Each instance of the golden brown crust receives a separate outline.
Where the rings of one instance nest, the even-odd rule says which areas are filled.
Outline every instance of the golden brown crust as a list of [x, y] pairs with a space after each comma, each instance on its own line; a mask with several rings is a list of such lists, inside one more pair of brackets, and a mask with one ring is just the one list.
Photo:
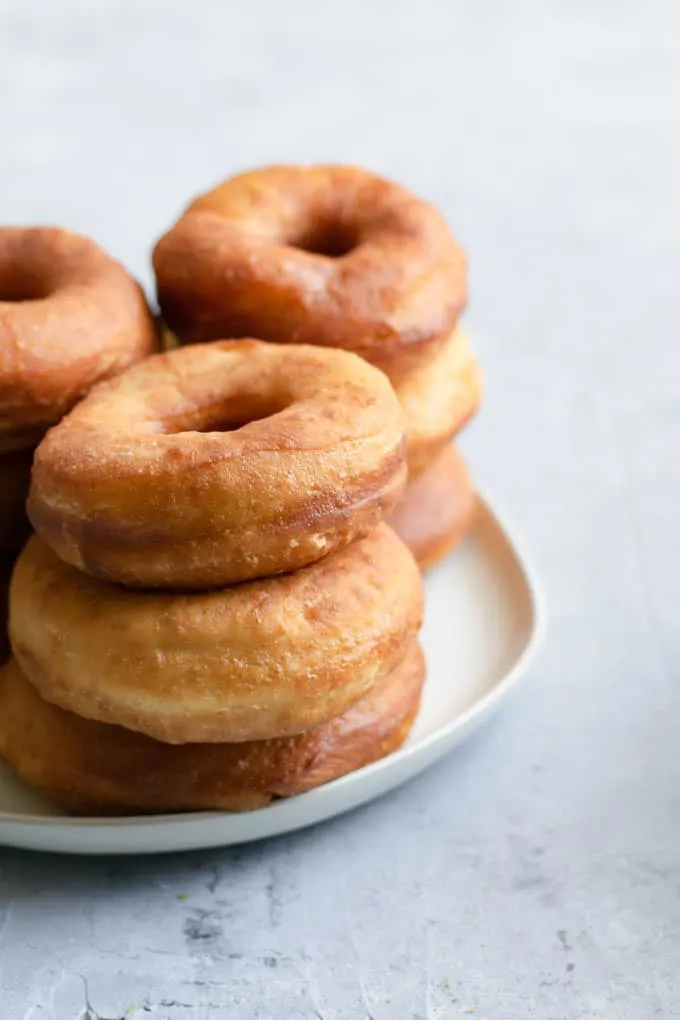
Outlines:
[[147, 813], [214, 809], [245, 810], [264, 806], [274, 797], [296, 795], [351, 772], [396, 750], [405, 740], [417, 713], [426, 668], [420, 648], [414, 643], [403, 663], [340, 717], [294, 737], [238, 744], [163, 744], [141, 734], [78, 717], [42, 700], [14, 661], [0, 671], [0, 753], [21, 778], [67, 809], [83, 814]]
[[381, 372], [347, 352], [308, 347], [281, 347], [252, 340], [197, 345], [150, 358], [116, 379], [101, 385], [48, 434], [37, 450], [28, 509], [32, 523], [62, 559], [97, 577], [131, 586], [188, 589], [215, 587], [300, 568], [368, 533], [390, 511], [404, 489], [405, 472], [402, 412], [389, 382]]
[[0, 454], [0, 567], [14, 559], [30, 533], [30, 527], [26, 512], [26, 500], [29, 488], [33, 451], [29, 449]]
[[235, 176], [193, 201], [175, 225], [155, 246], [153, 257], [159, 303], [168, 325], [186, 343], [226, 337], [256, 336], [271, 342], [316, 344], [353, 351], [387, 371], [393, 380], [423, 360], [426, 349], [433, 352], [452, 330], [466, 303], [466, 260], [438, 210], [400, 186], [353, 166], [274, 166]]
[[81, 715], [125, 726], [168, 742], [217, 742], [261, 739], [299, 732], [341, 713], [400, 662], [421, 625], [422, 585], [416, 564], [406, 547], [384, 523], [367, 537], [293, 574], [204, 593], [139, 592], [98, 581], [61, 562], [39, 537], [30, 538], [15, 567], [10, 600], [10, 634], [16, 659], [44, 697]]
[[46, 429], [59, 420], [96, 382], [115, 375], [157, 348], [156, 328], [141, 289], [118, 262], [109, 257], [91, 240], [63, 229], [47, 227], [0, 227], [0, 451], [34, 446]]
[[465, 333], [458, 327], [436, 355], [394, 387], [404, 414], [406, 434], [408, 475], [413, 480], [432, 463], [476, 412], [482, 395], [482, 377], [479, 364], [470, 347]]
[[403, 497], [391, 515], [389, 523], [410, 549], [422, 571], [429, 569], [451, 552], [472, 528], [476, 507], [475, 493], [465, 461], [455, 448], [449, 445], [427, 469], [413, 482], [409, 484]]

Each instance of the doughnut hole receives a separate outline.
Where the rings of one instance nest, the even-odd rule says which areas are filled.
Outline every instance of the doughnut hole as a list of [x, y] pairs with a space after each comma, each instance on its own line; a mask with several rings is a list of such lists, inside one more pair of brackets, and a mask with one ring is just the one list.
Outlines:
[[17, 267], [11, 266], [5, 268], [0, 266], [0, 302], [9, 303], [23, 303], [47, 298], [52, 292], [52, 288], [46, 285], [46, 281], [30, 271], [17, 271]]
[[272, 417], [289, 407], [293, 398], [278, 397], [268, 394], [251, 393], [232, 397], [228, 401], [195, 409], [187, 414], [173, 416], [159, 423], [158, 431], [167, 434], [233, 432], [259, 421]]
[[347, 255], [354, 251], [360, 241], [356, 225], [336, 220], [323, 220], [313, 223], [301, 233], [289, 239], [289, 245], [306, 252], [331, 258], [339, 258]]

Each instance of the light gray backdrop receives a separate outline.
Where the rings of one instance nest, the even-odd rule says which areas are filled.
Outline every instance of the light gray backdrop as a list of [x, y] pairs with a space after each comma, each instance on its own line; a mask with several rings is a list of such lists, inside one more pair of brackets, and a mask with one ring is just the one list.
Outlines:
[[243, 849], [146, 860], [82, 861], [0, 852], [0, 1015], [3, 1020], [72, 1020], [84, 1010], [83, 974], [95, 1016], [141, 1020], [435, 1020], [564, 1020], [642, 1020], [680, 1016], [680, 528], [680, 128], [680, 6], [675, 2], [529, 2], [251, 0], [247, 3], [0, 0], [0, 221], [60, 223], [91, 234], [149, 282], [148, 249], [190, 195], [237, 169], [272, 161], [354, 160], [397, 178], [442, 206], [471, 256], [472, 302], [466, 323], [488, 370], [484, 411], [464, 441], [481, 486], [490, 486], [524, 533], [544, 577], [552, 619], [548, 643], [529, 683], [495, 723], [444, 764], [372, 806], [308, 832]]

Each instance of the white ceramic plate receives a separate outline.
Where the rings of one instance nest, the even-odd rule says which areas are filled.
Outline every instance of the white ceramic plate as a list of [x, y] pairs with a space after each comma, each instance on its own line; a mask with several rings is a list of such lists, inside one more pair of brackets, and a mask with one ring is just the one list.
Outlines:
[[545, 617], [535, 578], [509, 532], [487, 502], [480, 500], [480, 510], [475, 529], [462, 546], [427, 579], [426, 621], [422, 637], [429, 667], [422, 710], [407, 744], [391, 756], [304, 795], [281, 801], [259, 811], [231, 814], [214, 812], [112, 819], [79, 819], [65, 814], [17, 781], [0, 765], [0, 844], [33, 849], [74, 853], [140, 853], [184, 850], [235, 844], [287, 832], [327, 819], [371, 800], [417, 774], [453, 748], [504, 699], [526, 669], [541, 639]]

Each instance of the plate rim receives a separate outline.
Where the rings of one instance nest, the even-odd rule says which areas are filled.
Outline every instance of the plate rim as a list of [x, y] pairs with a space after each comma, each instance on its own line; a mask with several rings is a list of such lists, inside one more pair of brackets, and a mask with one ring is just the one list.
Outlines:
[[[272, 820], [293, 803], [309, 805], [327, 796], [329, 790], [338, 791], [362, 779], [370, 780], [385, 769], [419, 756], [427, 759], [424, 768], [446, 754], [457, 736], [464, 733], [493, 710], [514, 689], [533, 663], [545, 637], [548, 617], [544, 592], [532, 559], [514, 527], [509, 524], [505, 512], [499, 513], [488, 490], [477, 493], [478, 504], [501, 532], [523, 579], [530, 609], [529, 636], [509, 671], [484, 694], [460, 713], [429, 734], [385, 757], [309, 792], [287, 799], [283, 799], [256, 811], [238, 812], [207, 811], [106, 817], [102, 816], [86, 817], [63, 815], [42, 815], [0, 811], [0, 846], [20, 847], [22, 830], [35, 848], [33, 838], [41, 829], [79, 831], [90, 833], [127, 832], [132, 839], [139, 832], [171, 826], [192, 827], [215, 820], [232, 821], [265, 814]], [[359, 806], [366, 801], [360, 798], [351, 804], [312, 820], [296, 822], [272, 833], [227, 839], [224, 845], [232, 845], [302, 828]], [[106, 851], [84, 846], [68, 851], [75, 854], [116, 853], [139, 853], [145, 851], [112, 849]], [[4, 830], [11, 829], [12, 842], [5, 842]], [[168, 853], [179, 849], [169, 846]], [[440, 753], [429, 754], [434, 749]]]

